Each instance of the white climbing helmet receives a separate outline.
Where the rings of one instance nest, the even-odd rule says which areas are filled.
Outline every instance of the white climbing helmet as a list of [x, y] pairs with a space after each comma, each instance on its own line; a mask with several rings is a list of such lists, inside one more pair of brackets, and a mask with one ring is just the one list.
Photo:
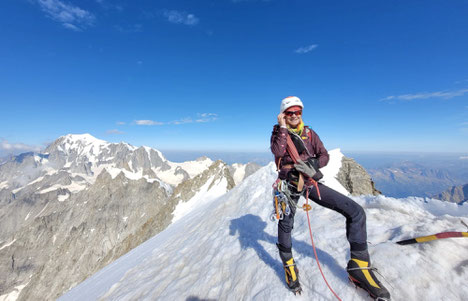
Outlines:
[[303, 109], [304, 107], [302, 102], [298, 97], [294, 96], [288, 96], [282, 100], [280, 108], [280, 113], [284, 113], [288, 108], [295, 106], [299, 106]]

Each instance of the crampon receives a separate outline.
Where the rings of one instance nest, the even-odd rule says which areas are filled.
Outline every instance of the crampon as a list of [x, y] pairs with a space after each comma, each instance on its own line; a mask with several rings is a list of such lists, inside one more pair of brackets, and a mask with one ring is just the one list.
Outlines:
[[348, 277], [351, 282], [357, 287], [361, 288], [369, 293], [370, 297], [377, 301], [390, 301], [390, 294], [387, 289], [383, 286], [373, 273], [376, 269], [369, 266], [369, 262], [352, 258], [348, 263], [347, 269], [348, 273]]

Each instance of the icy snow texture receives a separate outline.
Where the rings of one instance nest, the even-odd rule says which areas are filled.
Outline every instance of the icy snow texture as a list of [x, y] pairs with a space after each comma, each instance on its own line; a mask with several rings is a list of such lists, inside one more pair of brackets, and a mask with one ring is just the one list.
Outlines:
[[4, 181], [0, 183], [0, 190], [5, 189], [3, 188], [8, 188], [8, 181]]
[[[268, 220], [271, 212], [271, 184], [276, 178], [275, 165], [271, 163], [221, 197], [194, 208], [183, 218], [174, 223], [165, 230], [106, 267], [59, 299], [63, 300], [183, 300], [187, 299], [248, 300], [335, 300], [318, 272], [309, 238], [306, 214], [301, 211], [297, 212], [293, 237], [293, 251], [299, 267], [304, 294], [297, 297], [288, 291], [284, 283], [284, 274], [275, 243], [277, 227], [275, 223]], [[468, 242], [466, 238], [440, 240], [424, 244], [401, 246], [394, 242], [407, 238], [453, 230], [460, 231], [460, 219], [468, 220], [468, 207], [422, 198], [393, 199], [382, 196], [352, 197], [365, 208], [367, 215], [369, 250], [374, 264], [389, 282], [383, 281], [391, 292], [394, 300], [466, 300], [468, 271], [468, 262], [466, 258]], [[311, 212], [311, 222], [319, 258], [329, 283], [343, 300], [368, 300], [367, 293], [356, 289], [349, 282], [344, 268], [349, 258], [348, 244], [345, 235], [345, 218], [333, 211], [313, 204]]]
[[235, 171], [234, 170], [233, 177], [234, 181], [236, 185], [240, 183], [244, 178], [245, 174], [245, 169], [247, 165], [245, 164], [234, 163], [232, 166]]
[[340, 184], [336, 177], [341, 167], [342, 159], [344, 155], [341, 152], [339, 148], [328, 151], [330, 159], [326, 166], [320, 169], [324, 176], [320, 181], [321, 182], [329, 187], [331, 187], [342, 194], [349, 195], [348, 191]]

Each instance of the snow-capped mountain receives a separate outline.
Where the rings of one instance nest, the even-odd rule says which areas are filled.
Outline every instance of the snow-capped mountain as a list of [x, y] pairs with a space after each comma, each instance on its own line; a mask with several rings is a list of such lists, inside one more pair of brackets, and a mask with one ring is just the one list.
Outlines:
[[[58, 300], [278, 300], [335, 300], [322, 279], [315, 262], [308, 230], [306, 212], [297, 211], [293, 236], [293, 251], [300, 270], [300, 276], [304, 291], [301, 297], [295, 296], [287, 290], [281, 263], [275, 243], [277, 226], [268, 219], [272, 211], [271, 185], [276, 179], [275, 165], [271, 163], [222, 196], [195, 207], [160, 233], [106, 267], [63, 296]], [[465, 300], [468, 293], [468, 267], [466, 257], [468, 242], [466, 238], [440, 240], [424, 244], [403, 246], [394, 243], [399, 240], [446, 231], [460, 231], [460, 219], [468, 223], [468, 206], [414, 197], [399, 199], [382, 196], [367, 195], [352, 198], [365, 208], [367, 215], [369, 249], [373, 263], [384, 277], [379, 276], [391, 292], [393, 300]], [[311, 218], [311, 227], [317, 247], [318, 256], [328, 281], [342, 300], [371, 300], [364, 291], [355, 289], [348, 280], [345, 268], [349, 255], [348, 244], [345, 235], [345, 219], [339, 214], [312, 203]], [[344, 189], [335, 179], [339, 169], [335, 165], [341, 161], [333, 159], [325, 175], [325, 183], [339, 192]]]
[[[110, 143], [95, 138], [87, 133], [82, 135], [68, 135], [61, 137], [47, 147], [43, 154], [27, 153], [18, 156], [0, 166], [0, 202], [6, 201], [7, 207], [14, 206], [15, 210], [9, 210], [3, 205], [0, 209], [0, 214], [15, 214], [15, 219], [7, 225], [2, 225], [2, 231], [0, 231], [0, 241], [15, 232], [22, 225], [27, 216], [35, 216], [39, 214], [39, 207], [31, 207], [32, 204], [36, 204], [38, 200], [51, 199], [52, 195], [60, 202], [64, 201], [74, 194], [89, 188], [104, 170], [114, 178], [121, 173], [130, 180], [144, 179], [151, 183], [156, 181], [165, 188], [167, 194], [171, 194], [171, 189], [185, 180], [192, 178], [207, 169], [214, 162], [208, 158], [202, 158], [196, 161], [180, 163], [170, 162], [157, 150], [146, 147], [137, 148], [126, 143]], [[12, 200], [28, 200], [21, 206]]]
[[[123, 142], [119, 143], [109, 143], [87, 134], [81, 135], [70, 135], [62, 136], [46, 148], [43, 154], [26, 153], [17, 157], [11, 162], [7, 162], [0, 168], [0, 180], [4, 188], [14, 188], [17, 194], [25, 185], [31, 184], [31, 180], [37, 180], [33, 184], [45, 180], [41, 178], [53, 175], [60, 171], [68, 172], [71, 177], [79, 177], [74, 186], [69, 188], [75, 191], [81, 190], [93, 183], [98, 175], [105, 169], [114, 177], [121, 172], [130, 179], [146, 178], [148, 180], [160, 180], [172, 185], [176, 185], [187, 179], [200, 173], [214, 162], [208, 158], [202, 158], [196, 161], [177, 163], [171, 162], [165, 159], [160, 151], [144, 146], [138, 148]], [[27, 165], [31, 168], [21, 168]]]
[[0, 268], [0, 301], [6, 298], [23, 300], [40, 299], [54, 299], [98, 270], [167, 227], [173, 220], [184, 215], [184, 206], [191, 206], [190, 199], [210, 200], [225, 193], [235, 185], [227, 165], [221, 161], [215, 162], [205, 157], [183, 163], [169, 162], [159, 151], [146, 147], [135, 147], [126, 143], [110, 143], [85, 135], [64, 135], [48, 146], [43, 153], [27, 153], [14, 157], [0, 165]]

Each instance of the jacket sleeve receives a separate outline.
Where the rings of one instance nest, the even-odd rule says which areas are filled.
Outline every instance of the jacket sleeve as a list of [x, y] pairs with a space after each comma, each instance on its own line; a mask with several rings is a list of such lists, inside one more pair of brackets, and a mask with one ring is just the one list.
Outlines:
[[327, 165], [329, 161], [329, 156], [328, 152], [324, 146], [318, 135], [314, 132], [316, 131], [311, 130], [311, 142], [314, 149], [314, 152], [317, 157], [318, 161], [319, 168], [321, 168]]
[[271, 137], [270, 146], [271, 150], [275, 157], [275, 158], [282, 157], [284, 156], [286, 152], [287, 140], [288, 130], [277, 125], [275, 125], [273, 129], [272, 135]]

